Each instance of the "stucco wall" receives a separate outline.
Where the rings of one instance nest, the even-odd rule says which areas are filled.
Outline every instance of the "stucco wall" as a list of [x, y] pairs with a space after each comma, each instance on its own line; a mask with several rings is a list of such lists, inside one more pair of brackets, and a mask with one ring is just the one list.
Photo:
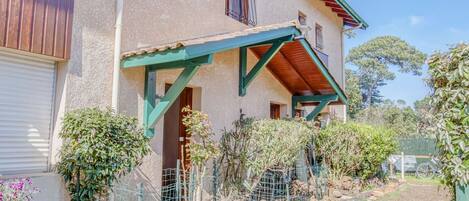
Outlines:
[[[62, 142], [57, 136], [64, 113], [73, 109], [85, 107], [109, 107], [111, 103], [112, 72], [114, 39], [115, 0], [78, 0], [75, 4], [72, 39], [72, 51], [70, 60], [58, 64], [58, 74], [52, 152], [52, 165], [56, 164], [56, 156]], [[125, 1], [124, 10], [122, 40], [122, 52], [179, 40], [245, 29], [247, 26], [225, 15], [225, 1], [215, 0], [141, 0], [137, 1]], [[188, 85], [201, 88], [201, 98], [200, 107], [204, 112], [208, 113], [216, 132], [229, 125], [240, 116], [240, 108], [246, 116], [269, 117], [269, 101], [286, 104], [290, 108], [291, 94], [266, 70], [251, 84], [245, 97], [238, 97], [238, 54], [237, 50], [216, 54], [212, 65], [203, 66]], [[318, 0], [292, 0], [287, 2], [280, 0], [257, 0], [258, 25], [283, 22], [296, 19], [299, 10], [306, 14], [312, 27], [317, 22], [323, 26], [325, 46], [324, 52], [328, 54], [332, 73], [341, 85], [341, 24], [340, 19]], [[143, 115], [144, 70], [140, 68], [121, 70], [119, 105], [120, 111], [141, 119]], [[157, 135], [152, 141], [153, 154], [146, 158], [142, 167], [131, 176], [154, 183], [160, 181], [160, 171], [154, 167], [161, 167], [162, 119], [157, 125]], [[158, 74], [158, 94], [162, 95], [164, 84], [173, 82], [179, 71], [163, 71]], [[250, 54], [249, 63], [251, 67], [256, 59]], [[314, 35], [311, 31], [307, 38], [314, 42]], [[58, 194], [64, 193], [63, 189], [56, 188]], [[50, 181], [56, 181], [53, 177]]]
[[[217, 0], [193, 0], [189, 1], [183, 0], [166, 1], [158, 0], [140, 0], [138, 1], [126, 2], [124, 6], [122, 51], [128, 51], [159, 44], [163, 44], [180, 40], [235, 31], [248, 28], [249, 27], [225, 15], [225, 1]], [[307, 34], [307, 39], [313, 46], [315, 39], [314, 28], [316, 23], [320, 24], [323, 28], [324, 47], [323, 52], [329, 55], [329, 69], [332, 74], [341, 87], [343, 87], [342, 38], [342, 19], [338, 17], [336, 13], [332, 12], [330, 7], [326, 7], [324, 2], [319, 0], [257, 0], [256, 3], [258, 26], [296, 20], [300, 11], [307, 15], [307, 25], [311, 27], [311, 31]]]
[[[195, 87], [201, 90], [200, 100], [201, 104], [199, 109], [208, 114], [218, 140], [222, 129], [232, 127], [232, 123], [240, 117], [240, 110], [249, 117], [264, 118], [269, 118], [270, 112], [270, 102], [285, 104], [287, 109], [291, 107], [291, 95], [286, 88], [285, 89], [267, 69], [264, 69], [248, 88], [247, 95], [243, 97], [238, 97], [238, 70], [239, 72], [238, 49], [215, 54], [213, 63], [209, 65], [203, 65], [189, 83], [187, 87]], [[144, 72], [143, 68], [135, 68], [135, 69], [123, 72], [123, 76], [129, 80], [120, 83], [128, 87], [121, 87], [120, 105], [121, 111], [130, 115], [137, 115], [141, 117], [143, 113], [143, 86]], [[151, 181], [152, 185], [156, 186], [160, 185], [161, 177], [163, 138], [163, 118], [156, 124], [156, 136], [152, 139], [151, 144], [153, 153], [148, 157], [138, 173], [141, 176], [132, 175], [139, 181]], [[157, 95], [164, 95], [164, 87], [166, 83], [173, 83], [182, 70], [164, 70], [157, 73]], [[251, 67], [258, 61], [252, 53], [248, 53], [248, 65]], [[291, 116], [289, 109], [286, 115]]]

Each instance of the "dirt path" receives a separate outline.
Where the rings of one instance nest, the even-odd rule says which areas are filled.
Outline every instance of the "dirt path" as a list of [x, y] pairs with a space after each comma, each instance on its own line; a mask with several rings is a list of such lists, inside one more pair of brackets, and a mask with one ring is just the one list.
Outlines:
[[378, 201], [450, 201], [451, 199], [449, 192], [447, 189], [440, 185], [435, 183], [426, 183], [410, 181], [399, 187], [397, 191], [389, 193], [378, 199]]

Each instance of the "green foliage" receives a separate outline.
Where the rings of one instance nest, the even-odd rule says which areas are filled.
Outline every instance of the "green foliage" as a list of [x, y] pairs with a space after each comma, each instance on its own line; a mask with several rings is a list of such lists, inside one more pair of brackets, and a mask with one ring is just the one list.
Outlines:
[[183, 107], [182, 112], [186, 113], [182, 120], [183, 124], [186, 128], [187, 133], [191, 136], [191, 142], [189, 146], [190, 151], [191, 155], [191, 162], [196, 166], [200, 167], [204, 166], [207, 161], [216, 157], [219, 153], [219, 149], [215, 144], [212, 139], [214, 134], [212, 131], [211, 125], [208, 118], [208, 115], [199, 111], [192, 110], [188, 107]]
[[335, 122], [320, 131], [315, 143], [318, 148], [319, 154], [325, 164], [329, 167], [331, 176], [338, 180], [344, 176], [358, 176], [363, 179], [367, 179], [375, 175], [378, 171], [382, 162], [384, 162], [397, 148], [397, 142], [393, 131], [385, 128], [356, 123], [339, 123]]
[[249, 154], [247, 160], [247, 166], [255, 175], [259, 175], [270, 168], [287, 168], [292, 166], [296, 160], [296, 157], [300, 150], [304, 149], [313, 136], [315, 132], [303, 124], [295, 121], [279, 120], [272, 120], [257, 120], [252, 123], [250, 132], [250, 138], [247, 144]]
[[435, 115], [438, 146], [440, 150], [440, 158], [443, 165], [442, 170], [445, 176], [444, 179], [446, 184], [453, 186], [456, 184], [468, 184], [469, 182], [469, 123], [469, 44], [459, 44], [445, 53], [435, 53], [429, 61], [429, 74], [432, 76], [429, 82], [434, 91], [433, 91], [431, 103]]
[[[223, 169], [223, 183], [231, 185], [234, 187], [239, 189], [242, 184], [244, 177], [247, 173], [247, 160], [250, 153], [248, 152], [249, 148], [247, 145], [251, 137], [251, 131], [250, 133], [252, 122], [255, 120], [252, 118], [244, 118], [233, 122], [234, 128], [230, 130], [224, 129], [220, 143], [221, 153], [220, 163], [223, 164], [222, 171]], [[227, 190], [230, 191], [229, 187]]]
[[288, 168], [292, 167], [300, 150], [305, 149], [307, 144], [318, 131], [318, 129], [313, 127], [302, 121], [286, 120], [255, 120], [251, 118], [247, 118], [234, 122], [234, 129], [224, 131], [221, 142], [221, 148], [222, 154], [221, 159], [223, 180], [226, 185], [224, 187], [227, 192], [231, 192], [234, 190], [251, 190], [259, 180], [261, 175], [268, 169], [284, 168]]
[[149, 153], [150, 149], [148, 144], [149, 139], [145, 138], [141, 129], [137, 128], [137, 120], [120, 114], [116, 114], [110, 110], [101, 110], [97, 108], [87, 108], [69, 112], [65, 115], [60, 136], [64, 141], [63, 145], [60, 152], [60, 161], [56, 167], [58, 173], [62, 175], [71, 194], [72, 200], [96, 200], [96, 197], [106, 195], [113, 182], [119, 177], [129, 172], [140, 164], [143, 157]]
[[362, 106], [362, 96], [360, 90], [360, 82], [359, 78], [354, 71], [350, 70], [351, 69], [346, 69], [346, 94], [348, 98], [348, 113], [352, 118], [355, 117], [356, 113], [361, 110]]
[[360, 81], [360, 86], [363, 96], [366, 100], [365, 106], [368, 107], [372, 105], [375, 101], [379, 100], [379, 87], [385, 85], [385, 81], [394, 79], [395, 75], [389, 68], [393, 66], [397, 66], [399, 71], [403, 73], [412, 73], [419, 76], [422, 72], [422, 65], [424, 64], [426, 56], [414, 47], [397, 37], [391, 36], [381, 36], [373, 39], [355, 48], [351, 49], [345, 61], [358, 67], [357, 73]]
[[434, 115], [431, 111], [432, 107], [430, 103], [431, 99], [432, 98], [428, 96], [421, 100], [417, 100], [414, 104], [414, 107], [416, 115], [416, 120], [417, 134], [421, 135], [426, 137], [435, 138], [435, 130], [433, 125], [435, 124], [436, 120]]
[[404, 102], [398, 100], [397, 104], [393, 101], [389, 100], [385, 100], [383, 103], [375, 105], [360, 111], [355, 115], [355, 121], [388, 128], [393, 130], [397, 135], [402, 136], [413, 136], [417, 134], [417, 116], [415, 112], [411, 107], [405, 106]]

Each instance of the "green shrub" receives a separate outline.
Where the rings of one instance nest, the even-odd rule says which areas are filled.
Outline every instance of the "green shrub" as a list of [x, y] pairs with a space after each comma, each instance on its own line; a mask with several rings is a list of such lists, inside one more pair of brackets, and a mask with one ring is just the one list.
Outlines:
[[295, 121], [279, 120], [257, 120], [252, 123], [250, 133], [250, 138], [248, 141], [247, 146], [249, 154], [247, 160], [247, 167], [257, 175], [261, 174], [269, 168], [285, 168], [292, 167], [300, 150], [305, 149], [306, 145], [312, 138], [314, 134], [314, 131], [303, 124]]
[[145, 138], [141, 129], [137, 128], [137, 119], [114, 113], [110, 110], [102, 110], [95, 108], [89, 108], [85, 109], [81, 109], [70, 112], [65, 115], [60, 136], [65, 141], [60, 152], [60, 162], [56, 165], [57, 170], [64, 178], [68, 189], [71, 193], [72, 200], [94, 200], [99, 196], [106, 196], [109, 188], [118, 177], [127, 173], [140, 164], [142, 159], [150, 150], [148, 143], [149, 139]]
[[319, 154], [323, 161], [330, 169], [331, 176], [336, 179], [346, 176], [358, 176], [363, 179], [367, 179], [376, 174], [380, 167], [381, 163], [385, 161], [397, 148], [397, 142], [395, 138], [395, 134], [390, 130], [382, 127], [375, 127], [363, 124], [355, 123], [333, 123], [321, 131], [315, 141]]
[[224, 130], [221, 142], [221, 150], [222, 154], [221, 158], [223, 181], [227, 184], [224, 186], [230, 193], [234, 189], [238, 189], [246, 188], [249, 190], [256, 186], [262, 174], [269, 169], [277, 168], [281, 169], [293, 167], [299, 151], [305, 149], [307, 144], [317, 132], [301, 122], [286, 120], [255, 120], [250, 118], [234, 122], [234, 130]]

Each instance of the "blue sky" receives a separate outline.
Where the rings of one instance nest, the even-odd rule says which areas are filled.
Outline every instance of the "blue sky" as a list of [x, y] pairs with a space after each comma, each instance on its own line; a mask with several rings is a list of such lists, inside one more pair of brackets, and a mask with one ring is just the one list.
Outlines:
[[[462, 42], [469, 42], [469, 0], [346, 0], [360, 15], [371, 26], [366, 30], [357, 31], [356, 37], [345, 41], [345, 54], [350, 49], [363, 43], [375, 37], [385, 35], [393, 35], [402, 38], [428, 55], [438, 50], [447, 50], [450, 44]], [[397, 76], [395, 80], [389, 81], [387, 85], [381, 88], [381, 92], [384, 97], [394, 100], [401, 99], [406, 101], [408, 105], [413, 105], [413, 102], [422, 98], [430, 92], [429, 88], [423, 83], [423, 78], [429, 75], [426, 72], [427, 67], [425, 66], [425, 73], [421, 77], [396, 73]]]

